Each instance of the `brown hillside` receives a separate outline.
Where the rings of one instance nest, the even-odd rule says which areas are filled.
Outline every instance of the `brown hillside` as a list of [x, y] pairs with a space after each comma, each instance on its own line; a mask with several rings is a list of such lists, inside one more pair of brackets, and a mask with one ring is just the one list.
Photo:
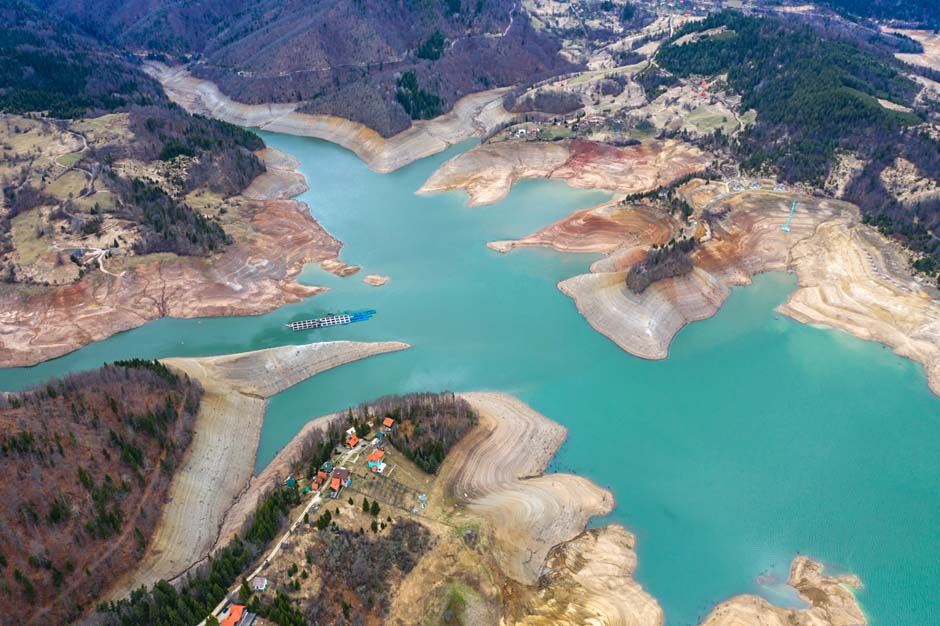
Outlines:
[[0, 567], [0, 592], [5, 598], [0, 624], [56, 624], [69, 622], [94, 603], [98, 593], [130, 566], [143, 551], [156, 524], [174, 468], [190, 441], [192, 424], [203, 390], [187, 377], [178, 376], [156, 362], [134, 360], [50, 381], [44, 386], [0, 398]]

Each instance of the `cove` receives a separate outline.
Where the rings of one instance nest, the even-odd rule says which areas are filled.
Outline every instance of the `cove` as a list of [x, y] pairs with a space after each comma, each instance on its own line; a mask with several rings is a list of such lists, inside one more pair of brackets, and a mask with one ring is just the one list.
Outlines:
[[[276, 396], [269, 405], [256, 464], [262, 468], [308, 419], [386, 394], [420, 390], [497, 390], [511, 392], [569, 429], [569, 437], [552, 468], [581, 474], [614, 491], [618, 505], [611, 518], [638, 534], [639, 579], [664, 607], [668, 625], [696, 624], [716, 602], [747, 592], [767, 593], [754, 579], [768, 570], [784, 579], [790, 559], [799, 551], [860, 576], [867, 587], [859, 597], [873, 623], [917, 626], [940, 622], [940, 541], [935, 530], [940, 501], [940, 402], [929, 393], [921, 368], [876, 344], [792, 322], [773, 311], [795, 285], [791, 276], [760, 275], [750, 287], [738, 289], [715, 318], [687, 327], [677, 337], [666, 361], [651, 362], [632, 357], [592, 330], [555, 286], [559, 280], [585, 271], [595, 257], [524, 248], [503, 256], [484, 247], [487, 241], [519, 237], [572, 211], [605, 200], [606, 194], [574, 190], [556, 181], [524, 181], [499, 205], [469, 209], [460, 193], [421, 197], [413, 194], [440, 163], [467, 147], [462, 145], [388, 175], [372, 173], [349, 152], [321, 141], [263, 133], [266, 143], [299, 159], [311, 190], [301, 196], [324, 227], [344, 242], [342, 259], [363, 266], [361, 273], [341, 279], [310, 267], [302, 280], [331, 287], [328, 293], [256, 318], [161, 320], [38, 366], [0, 371], [0, 388], [13, 389], [119, 358], [214, 354], [324, 339], [402, 340], [415, 347], [329, 371]], [[283, 329], [284, 322], [328, 311], [369, 307], [379, 312], [371, 322], [297, 335]], [[367, 272], [389, 275], [391, 283], [376, 289], [360, 282]]]

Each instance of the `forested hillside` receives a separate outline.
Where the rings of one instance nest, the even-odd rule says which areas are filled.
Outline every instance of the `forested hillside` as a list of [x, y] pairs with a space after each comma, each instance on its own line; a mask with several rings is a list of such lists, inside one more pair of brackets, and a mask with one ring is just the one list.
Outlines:
[[917, 26], [935, 29], [940, 27], [940, 4], [934, 0], [823, 0], [823, 3], [846, 15], [904, 22]]
[[3, 615], [21, 620], [42, 615], [40, 623], [62, 624], [75, 618], [142, 553], [159, 518], [160, 508], [175, 467], [190, 440], [192, 423], [200, 402], [202, 389], [188, 378], [178, 376], [157, 362], [133, 360], [51, 381], [37, 388], [0, 397], [0, 474], [0, 586], [5, 590]]
[[[90, 0], [41, 0], [45, 6], [70, 18], [73, 23], [128, 50], [149, 50], [171, 63], [188, 63], [195, 74], [213, 81], [235, 100], [252, 103], [278, 101], [303, 102], [305, 111], [341, 115], [364, 123], [387, 136], [403, 130], [414, 120], [450, 109], [462, 95], [565, 71], [571, 67], [557, 55], [558, 45], [551, 36], [534, 31], [514, 0], [408, 0], [400, 3], [383, 0], [326, 0], [315, 4], [296, 0], [263, 5], [247, 0], [196, 0], [192, 2], [156, 3], [139, 0], [106, 3]], [[415, 99], [402, 97], [398, 77], [410, 70], [426, 102], [438, 101], [438, 107], [411, 106]]]
[[[934, 233], [940, 224], [940, 203], [936, 199], [901, 203], [886, 188], [881, 173], [901, 158], [913, 164], [922, 176], [940, 180], [940, 144], [921, 128], [928, 115], [914, 104], [920, 87], [905, 75], [893, 56], [870, 41], [861, 42], [779, 18], [753, 18], [734, 12], [722, 12], [680, 29], [670, 43], [661, 48], [655, 59], [660, 67], [677, 77], [697, 76], [716, 77], [726, 73], [728, 87], [742, 96], [742, 108], [756, 110], [758, 120], [731, 145], [746, 170], [771, 171], [788, 181], [803, 181], [822, 186], [840, 154], [852, 153], [868, 164], [847, 186], [845, 197], [859, 204], [869, 218], [889, 234], [901, 236], [908, 244], [940, 261], [940, 239]], [[686, 43], [678, 42], [685, 34], [709, 31], [706, 35]]]

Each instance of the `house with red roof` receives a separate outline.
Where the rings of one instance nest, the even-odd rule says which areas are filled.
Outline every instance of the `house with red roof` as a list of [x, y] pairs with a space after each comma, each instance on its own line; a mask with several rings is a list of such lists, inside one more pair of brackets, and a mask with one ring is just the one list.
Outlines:
[[329, 474], [321, 469], [322, 470], [318, 470], [311, 484], [311, 488], [315, 491], [319, 490], [323, 485], [325, 485], [329, 477]]
[[330, 481], [330, 498], [336, 498], [341, 493], [342, 489], [351, 484], [350, 471], [345, 468], [337, 468], [333, 470]]
[[385, 456], [385, 452], [379, 449], [375, 449], [367, 456], [367, 464], [370, 470], [376, 473], [383, 473], [386, 465], [382, 460]]
[[244, 605], [236, 604], [232, 604], [225, 608], [219, 616], [220, 620], [220, 626], [252, 626], [257, 615], [248, 611]]

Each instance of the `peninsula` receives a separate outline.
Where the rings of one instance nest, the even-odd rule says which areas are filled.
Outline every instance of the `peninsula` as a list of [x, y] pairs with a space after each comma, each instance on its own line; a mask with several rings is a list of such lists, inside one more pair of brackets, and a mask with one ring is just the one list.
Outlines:
[[[277, 587], [281, 611], [327, 618], [335, 614], [399, 624], [427, 624], [444, 618], [479, 624], [582, 624], [591, 622], [645, 626], [662, 626], [665, 617], [657, 601], [636, 581], [636, 538], [619, 524], [586, 529], [589, 518], [611, 512], [613, 495], [579, 476], [544, 471], [566, 436], [566, 430], [508, 394], [478, 392], [465, 394], [423, 394], [386, 398], [309, 422], [238, 499], [236, 518], [250, 520], [250, 512], [282, 501], [293, 488], [284, 479], [296, 476], [306, 486], [298, 499], [286, 505], [284, 519], [295, 520], [271, 551], [263, 550], [263, 582], [238, 593], [261, 616], [273, 610], [261, 585]], [[821, 563], [800, 555], [793, 560], [788, 582], [807, 604], [805, 608], [780, 608], [757, 596], [739, 596], [717, 605], [702, 626], [768, 623], [808, 626], [864, 626], [868, 623], [851, 590], [861, 585], [853, 576], [829, 576]], [[393, 575], [363, 585], [370, 575], [354, 567], [352, 554], [363, 552], [382, 560], [380, 549], [401, 552], [396, 563], [385, 563]], [[223, 551], [247, 529], [228, 521], [215, 551]], [[341, 602], [323, 591], [336, 586], [358, 590]], [[427, 443], [442, 451], [432, 462], [421, 454]], [[124, 614], [137, 610], [133, 601], [113, 607]], [[225, 615], [231, 605], [223, 600], [214, 614]], [[371, 444], [353, 437], [375, 432]], [[303, 556], [330, 553], [333, 558], [320, 560]], [[355, 531], [357, 525], [370, 525], [373, 532]], [[336, 454], [332, 442], [345, 439]], [[348, 478], [330, 481], [328, 472]], [[412, 440], [422, 423], [421, 441]], [[344, 555], [330, 551], [342, 544]], [[255, 536], [255, 522], [245, 536]]]

